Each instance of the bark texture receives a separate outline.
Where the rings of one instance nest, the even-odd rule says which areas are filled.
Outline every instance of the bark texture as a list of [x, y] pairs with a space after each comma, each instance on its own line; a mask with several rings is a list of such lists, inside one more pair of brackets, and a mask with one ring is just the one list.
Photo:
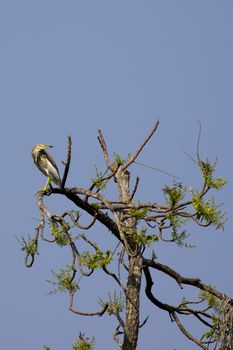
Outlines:
[[142, 264], [142, 260], [140, 254], [135, 257], [131, 257], [129, 264], [129, 272], [127, 285], [126, 302], [126, 313], [125, 330], [124, 335], [123, 350], [132, 350], [136, 349], [137, 345], [138, 336], [139, 328], [139, 319], [140, 297], [141, 278]]
[[[129, 257], [129, 267], [126, 294], [126, 316], [124, 330], [124, 338], [122, 348], [124, 350], [135, 350], [137, 346], [138, 335], [139, 331], [139, 321], [140, 299], [141, 280], [142, 272], [142, 257], [138, 245], [133, 238], [133, 236], [136, 232], [136, 219], [129, 215], [127, 210], [117, 213], [117, 221], [122, 241], [123, 241]], [[119, 200], [122, 202], [128, 203], [130, 198], [130, 192], [129, 188], [130, 174], [127, 170], [119, 170], [116, 179], [118, 184], [119, 194]]]

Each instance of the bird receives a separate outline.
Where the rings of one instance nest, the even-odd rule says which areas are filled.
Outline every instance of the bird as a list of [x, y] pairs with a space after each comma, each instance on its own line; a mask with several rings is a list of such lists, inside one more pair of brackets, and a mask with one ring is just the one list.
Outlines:
[[34, 162], [40, 171], [46, 176], [47, 176], [47, 180], [46, 184], [41, 191], [46, 191], [51, 183], [51, 181], [60, 187], [61, 187], [61, 180], [58, 168], [55, 162], [50, 154], [46, 151], [45, 150], [49, 148], [52, 148], [54, 146], [41, 144], [37, 144], [33, 147], [32, 151], [32, 155]]

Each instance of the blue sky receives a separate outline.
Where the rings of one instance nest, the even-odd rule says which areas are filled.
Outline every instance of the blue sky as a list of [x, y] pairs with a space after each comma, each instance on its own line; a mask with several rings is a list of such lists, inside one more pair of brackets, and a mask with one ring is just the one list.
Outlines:
[[[161, 123], [157, 133], [141, 154], [139, 161], [175, 174], [188, 186], [199, 186], [200, 176], [194, 163], [184, 154], [183, 149], [194, 157], [200, 120], [202, 125], [201, 154], [213, 160], [218, 157], [217, 174], [226, 178], [229, 184], [216, 196], [228, 214], [228, 221], [223, 231], [193, 229], [191, 240], [197, 247], [191, 250], [179, 249], [173, 246], [157, 245], [158, 260], [173, 267], [186, 276], [199, 276], [208, 283], [214, 284], [223, 292], [230, 294], [233, 286], [232, 271], [232, 184], [233, 172], [232, 161], [233, 93], [233, 6], [231, 1], [200, 0], [192, 1], [105, 1], [24, 1], [9, 0], [0, 3], [0, 93], [2, 180], [1, 198], [2, 234], [0, 261], [2, 281], [0, 304], [1, 310], [1, 323], [4, 330], [0, 338], [0, 347], [6, 349], [43, 349], [44, 344], [51, 346], [52, 350], [71, 349], [72, 341], [82, 330], [87, 336], [96, 336], [96, 349], [118, 349], [111, 338], [116, 322], [109, 317], [88, 320], [72, 315], [67, 309], [68, 301], [65, 295], [47, 296], [50, 287], [45, 280], [51, 277], [50, 269], [59, 269], [67, 260], [68, 254], [63, 250], [42, 244], [34, 266], [29, 270], [24, 267], [22, 254], [14, 235], [33, 233], [38, 215], [35, 192], [44, 185], [45, 178], [36, 170], [31, 157], [31, 150], [35, 143], [46, 143], [54, 145], [53, 155], [61, 169], [66, 152], [66, 139], [69, 134], [73, 136], [73, 161], [67, 185], [83, 187], [89, 185], [94, 174], [94, 165], [104, 168], [102, 156], [97, 139], [97, 130], [101, 128], [112, 152], [117, 152], [125, 156], [136, 148], [152, 127], [159, 116]], [[147, 302], [142, 302], [142, 316], [151, 315], [146, 327], [141, 331], [138, 350], [154, 347], [165, 350], [182, 349], [191, 350], [195, 347], [183, 338], [168, 316], [155, 309]], [[162, 199], [161, 188], [172, 180], [150, 170], [135, 165], [132, 169], [132, 176], [141, 175], [141, 198], [158, 201]], [[93, 280], [84, 285], [80, 291], [80, 308], [96, 307], [98, 299], [106, 297], [109, 290], [114, 290], [114, 286], [97, 273]], [[176, 300], [177, 286], [158, 275], [158, 293], [161, 299], [168, 302]], [[58, 198], [47, 202], [54, 211], [71, 205]], [[109, 234], [99, 227], [95, 232], [96, 240], [102, 239], [104, 245], [108, 246]]]

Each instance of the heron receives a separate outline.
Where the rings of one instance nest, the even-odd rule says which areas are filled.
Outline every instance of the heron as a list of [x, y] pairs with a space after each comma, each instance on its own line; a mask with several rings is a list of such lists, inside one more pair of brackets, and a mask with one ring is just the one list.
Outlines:
[[32, 156], [36, 165], [41, 172], [46, 176], [47, 176], [47, 180], [46, 184], [42, 190], [40, 191], [46, 191], [48, 187], [51, 183], [51, 181], [60, 187], [61, 185], [61, 180], [58, 168], [55, 162], [50, 154], [46, 151], [45, 150], [49, 148], [52, 148], [54, 146], [41, 144], [36, 144], [33, 149], [32, 152]]

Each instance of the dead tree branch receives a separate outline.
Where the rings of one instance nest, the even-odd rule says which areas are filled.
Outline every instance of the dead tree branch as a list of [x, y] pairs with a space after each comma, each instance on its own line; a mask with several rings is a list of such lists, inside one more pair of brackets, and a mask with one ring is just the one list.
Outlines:
[[101, 146], [103, 153], [105, 162], [108, 168], [113, 172], [115, 171], [115, 165], [110, 162], [109, 159], [106, 143], [103, 135], [101, 130], [99, 128], [98, 133], [98, 140]]
[[71, 152], [72, 140], [71, 136], [68, 136], [67, 154], [67, 159], [65, 164], [65, 168], [61, 184], [61, 188], [64, 188], [65, 186], [65, 185], [67, 178], [70, 166], [71, 158]]
[[139, 178], [137, 175], [134, 187], [130, 197], [130, 203], [132, 201], [137, 190], [139, 182]]
[[70, 303], [69, 310], [74, 313], [83, 316], [101, 316], [106, 312], [108, 308], [108, 304], [106, 303], [102, 309], [98, 311], [94, 312], [86, 312], [80, 311], [76, 308], [74, 308], [73, 303], [73, 298], [74, 296], [72, 292], [70, 292]]
[[216, 290], [210, 286], [203, 283], [202, 283], [200, 279], [196, 278], [189, 278], [181, 276], [181, 275], [174, 270], [167, 266], [163, 264], [156, 262], [158, 261], [144, 259], [143, 263], [144, 263], [145, 266], [154, 268], [155, 269], [159, 270], [165, 273], [171, 277], [176, 280], [180, 287], [183, 288], [182, 284], [191, 285], [209, 293], [210, 293], [222, 301], [225, 297], [225, 295]]

